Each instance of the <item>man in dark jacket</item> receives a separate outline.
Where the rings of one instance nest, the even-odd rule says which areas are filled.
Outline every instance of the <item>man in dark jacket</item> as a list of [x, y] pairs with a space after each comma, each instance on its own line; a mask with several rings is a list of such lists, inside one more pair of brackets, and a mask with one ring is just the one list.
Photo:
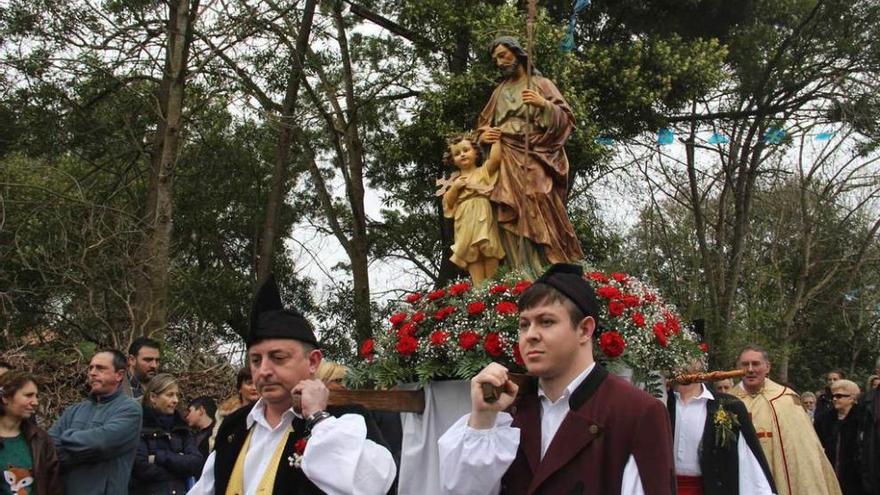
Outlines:
[[[524, 395], [514, 404], [519, 387], [508, 379], [506, 367], [492, 362], [471, 381], [472, 412], [459, 420], [439, 440], [441, 478], [445, 492], [462, 495], [527, 494], [626, 494], [669, 495], [675, 493], [671, 430], [668, 415], [662, 402], [615, 376], [593, 361], [592, 337], [597, 324], [598, 308], [592, 288], [583, 278], [583, 271], [579, 265], [556, 264], [540, 277], [519, 299], [520, 317], [519, 348], [529, 373], [538, 377], [537, 392]], [[487, 402], [482, 391], [484, 383], [502, 390], [498, 400]]]
[[207, 459], [210, 452], [210, 446], [209, 441], [215, 425], [215, 418], [217, 407], [215, 401], [210, 397], [202, 396], [194, 399], [189, 403], [188, 410], [185, 419], [188, 425], [192, 430], [195, 436], [196, 442], [204, 458]]
[[117, 350], [105, 350], [95, 353], [90, 362], [88, 376], [91, 391], [87, 399], [67, 408], [48, 432], [54, 443], [61, 466], [66, 495], [122, 494], [127, 492], [140, 431], [142, 416], [140, 405], [122, 392], [121, 384], [125, 378], [127, 361], [125, 355]]

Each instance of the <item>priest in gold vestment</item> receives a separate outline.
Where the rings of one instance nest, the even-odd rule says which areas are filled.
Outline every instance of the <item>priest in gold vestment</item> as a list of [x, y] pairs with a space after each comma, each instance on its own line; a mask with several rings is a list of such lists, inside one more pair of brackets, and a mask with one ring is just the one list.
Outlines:
[[773, 475], [779, 495], [840, 495], [841, 491], [832, 466], [826, 456], [809, 417], [804, 409], [796, 392], [767, 378], [770, 370], [769, 356], [765, 350], [757, 346], [748, 346], [740, 353], [737, 363], [738, 367], [746, 371], [744, 378], [731, 392], [746, 405]]

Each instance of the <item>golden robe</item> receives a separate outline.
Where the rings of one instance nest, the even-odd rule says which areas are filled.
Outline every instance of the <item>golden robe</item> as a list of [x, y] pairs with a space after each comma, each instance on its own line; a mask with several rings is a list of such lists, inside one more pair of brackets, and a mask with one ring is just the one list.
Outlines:
[[841, 491], [833, 469], [825, 454], [808, 415], [802, 406], [798, 394], [790, 389], [766, 378], [763, 389], [756, 395], [750, 395], [741, 384], [734, 388], [731, 393], [740, 399], [748, 409], [758, 437], [771, 469], [779, 495], [840, 495]]
[[[454, 204], [450, 200], [452, 195], [449, 191], [444, 195], [443, 202], [444, 217], [454, 218], [454, 244], [451, 248], [452, 254], [450, 260], [458, 266], [465, 269], [467, 265], [488, 258], [502, 259], [505, 255], [499, 236], [498, 228], [489, 199], [489, 195], [498, 178], [498, 173], [490, 174], [485, 166], [475, 168], [467, 177], [465, 187], [461, 189]], [[453, 175], [452, 180], [459, 176]]]

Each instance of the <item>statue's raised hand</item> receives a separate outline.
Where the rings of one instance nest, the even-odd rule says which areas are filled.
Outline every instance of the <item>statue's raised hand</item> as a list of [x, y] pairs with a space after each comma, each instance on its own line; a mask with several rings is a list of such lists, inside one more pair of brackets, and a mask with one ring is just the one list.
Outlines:
[[549, 102], [542, 96], [537, 92], [533, 90], [529, 89], [524, 89], [522, 92], [522, 98], [523, 102], [527, 104], [535, 107], [542, 108], [546, 107]]

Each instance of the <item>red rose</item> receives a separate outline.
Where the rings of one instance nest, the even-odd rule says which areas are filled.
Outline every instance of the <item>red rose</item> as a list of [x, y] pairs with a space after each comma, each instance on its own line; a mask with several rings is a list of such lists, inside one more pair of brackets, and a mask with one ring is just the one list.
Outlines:
[[511, 292], [515, 295], [519, 295], [526, 290], [532, 285], [532, 282], [527, 280], [523, 280], [518, 282], [517, 282]]
[[417, 312], [412, 315], [411, 320], [414, 323], [418, 323], [422, 322], [425, 318], [425, 313], [420, 311], [421, 312]]
[[453, 296], [457, 296], [466, 292], [471, 288], [470, 284], [466, 282], [460, 282], [462, 283], [455, 284], [449, 288], [449, 293]]
[[400, 355], [405, 356], [409, 356], [416, 352], [418, 347], [418, 343], [417, 339], [411, 336], [405, 335], [398, 340], [395, 348]]
[[296, 441], [294, 445], [294, 450], [296, 454], [302, 456], [307, 446], [308, 438], [302, 438]]
[[641, 328], [645, 326], [645, 319], [644, 315], [638, 312], [634, 312], [631, 316], [631, 318], [633, 322], [636, 326], [637, 327]]
[[664, 312], [664, 316], [665, 324], [667, 331], [673, 334], [677, 335], [680, 331], [680, 322], [676, 316], [668, 312]]
[[397, 331], [398, 338], [401, 338], [405, 336], [414, 337], [418, 326], [411, 322], [407, 322], [402, 325]]
[[656, 300], [656, 294], [652, 293], [648, 293], [644, 295], [644, 300], [649, 303], [654, 303]]
[[524, 361], [522, 357], [518, 342], [516, 342], [513, 346], [513, 355], [515, 363], [521, 366], [524, 365]]
[[444, 344], [448, 339], [448, 332], [440, 330], [436, 331], [432, 332], [429, 338], [431, 345], [435, 346], [439, 346]]
[[607, 276], [600, 272], [587, 272], [587, 278], [596, 282], [604, 284], [608, 284], [609, 280]]
[[598, 287], [595, 291], [597, 295], [606, 299], [618, 299], [621, 297], [621, 293], [618, 288], [611, 286], [606, 286]]
[[665, 348], [668, 344], [665, 326], [662, 322], [657, 322], [653, 327], [653, 332], [658, 341], [659, 345]]
[[486, 307], [485, 303], [478, 301], [471, 303], [467, 305], [467, 310], [469, 315], [474, 316], [480, 314], [484, 311]]
[[461, 333], [458, 338], [459, 346], [464, 349], [467, 350], [471, 349], [477, 345], [480, 341], [480, 337], [475, 331], [471, 330], [466, 331]]
[[443, 289], [439, 289], [428, 293], [427, 298], [431, 301], [435, 301], [445, 296], [447, 292]]
[[610, 316], [614, 317], [618, 317], [622, 315], [625, 309], [624, 305], [621, 301], [613, 300], [608, 303], [608, 308]]
[[372, 362], [373, 357], [374, 347], [374, 341], [372, 338], [368, 338], [361, 344], [360, 348], [359, 353], [362, 358]]
[[618, 283], [625, 284], [628, 278], [628, 275], [623, 273], [617, 272], [611, 273], [611, 277], [615, 279]]
[[491, 332], [487, 334], [484, 343], [484, 349], [492, 356], [501, 356], [503, 353], [503, 348], [502, 341], [498, 333]]
[[626, 345], [622, 336], [617, 331], [606, 331], [601, 334], [599, 344], [603, 353], [610, 358], [616, 358], [623, 354]]
[[389, 319], [393, 326], [397, 326], [405, 321], [408, 315], [405, 313], [397, 313], [393, 315]]
[[514, 314], [518, 312], [518, 307], [516, 303], [509, 301], [503, 301], [498, 303], [495, 307], [496, 312], [503, 315]]
[[621, 299], [622, 303], [628, 308], [638, 307], [641, 303], [640, 297], [630, 294], [626, 294]]
[[493, 295], [502, 294], [506, 292], [510, 289], [508, 286], [501, 284], [494, 286], [490, 288], [489, 293]]
[[408, 303], [413, 304], [417, 302], [422, 298], [422, 294], [420, 293], [413, 293], [406, 296], [405, 301]]
[[441, 321], [456, 311], [456, 308], [453, 306], [446, 306], [435, 312], [434, 319], [438, 321]]
[[707, 343], [703, 342], [704, 343], [700, 343], [699, 346], [703, 353], [708, 353], [709, 348]]

